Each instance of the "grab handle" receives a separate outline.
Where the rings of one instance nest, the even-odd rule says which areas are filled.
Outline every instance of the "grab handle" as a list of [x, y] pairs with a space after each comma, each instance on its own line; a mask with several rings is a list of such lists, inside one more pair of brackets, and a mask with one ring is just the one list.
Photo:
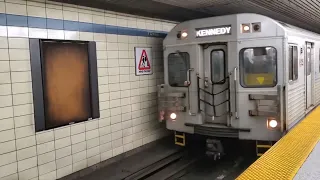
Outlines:
[[187, 70], [187, 81], [184, 82], [185, 87], [186, 86], [189, 86], [191, 83], [190, 76], [190, 72], [195, 70], [193, 69], [195, 68], [191, 68]]
[[235, 67], [233, 71], [234, 79], [234, 86], [235, 98], [234, 96], [235, 102], [235, 118], [238, 119], [239, 118], [238, 115], [237, 100], [237, 67]]

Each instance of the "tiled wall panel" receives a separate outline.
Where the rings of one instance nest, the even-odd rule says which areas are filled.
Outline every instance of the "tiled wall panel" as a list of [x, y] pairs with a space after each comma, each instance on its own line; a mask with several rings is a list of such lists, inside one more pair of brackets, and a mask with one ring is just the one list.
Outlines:
[[[150, 19], [96, 9], [47, 1], [0, 0], [0, 179], [18, 179], [22, 180], [37, 179], [57, 179], [95, 164], [165, 136], [167, 132], [163, 126], [157, 122], [156, 85], [163, 82], [162, 42], [164, 35], [176, 24], [156, 19]], [[33, 109], [33, 101], [29, 46], [29, 38], [43, 38], [77, 40], [96, 41], [97, 48], [99, 93], [100, 103], [100, 118], [80, 123], [36, 133], [34, 124]], [[152, 47], [153, 65], [154, 75], [135, 76], [134, 46], [147, 47]], [[155, 38], [150, 34], [156, 34]]]

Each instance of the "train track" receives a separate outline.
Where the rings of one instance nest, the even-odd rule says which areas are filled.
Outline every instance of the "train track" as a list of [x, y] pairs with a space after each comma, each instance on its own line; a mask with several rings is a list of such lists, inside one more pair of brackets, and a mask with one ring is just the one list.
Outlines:
[[248, 144], [241, 145], [233, 141], [226, 144], [225, 155], [220, 160], [214, 161], [213, 158], [208, 158], [205, 154], [204, 146], [200, 144], [201, 140], [196, 143], [184, 148], [169, 145], [169, 146], [160, 145], [147, 149], [144, 151], [134, 155], [130, 156], [125, 159], [112, 163], [92, 173], [88, 174], [76, 179], [81, 180], [89, 180], [93, 179], [98, 180], [106, 180], [106, 176], [108, 180], [192, 180], [196, 179], [207, 180], [233, 180], [240, 174], [256, 159], [251, 155], [256, 153], [255, 152], [249, 153], [250, 148]]
[[246, 169], [249, 165], [255, 161], [256, 157], [236, 153], [234, 154], [229, 154], [216, 161], [211, 158], [206, 157], [203, 153], [196, 153], [189, 150], [185, 150], [183, 151], [179, 151], [165, 158], [130, 175], [122, 180], [192, 180], [196, 179], [209, 180], [233, 180]]
[[187, 173], [190, 168], [201, 158], [198, 154], [196, 157], [194, 153], [189, 153], [191, 152], [186, 150], [182, 150], [170, 155], [169, 156], [158, 161], [136, 172], [124, 178], [123, 180], [168, 180], [175, 179], [182, 176]]

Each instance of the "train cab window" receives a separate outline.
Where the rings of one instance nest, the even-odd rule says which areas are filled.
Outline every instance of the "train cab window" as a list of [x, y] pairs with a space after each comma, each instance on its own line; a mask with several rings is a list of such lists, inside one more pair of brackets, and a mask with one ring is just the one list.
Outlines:
[[177, 87], [184, 87], [184, 82], [187, 81], [187, 72], [189, 68], [190, 70], [190, 58], [188, 53], [184, 52], [181, 52], [177, 53], [173, 53], [169, 54], [168, 59], [168, 78], [170, 86]]
[[240, 51], [240, 83], [242, 87], [254, 88], [265, 87], [274, 87], [277, 83], [277, 52], [275, 48], [271, 47], [256, 47], [252, 48], [245, 48]]
[[211, 53], [211, 78], [213, 82], [214, 83], [218, 84], [226, 82], [225, 81], [225, 54], [223, 50], [213, 50]]
[[290, 44], [289, 49], [288, 61], [289, 63], [289, 81], [294, 81], [298, 79], [298, 47], [296, 46], [291, 46]]

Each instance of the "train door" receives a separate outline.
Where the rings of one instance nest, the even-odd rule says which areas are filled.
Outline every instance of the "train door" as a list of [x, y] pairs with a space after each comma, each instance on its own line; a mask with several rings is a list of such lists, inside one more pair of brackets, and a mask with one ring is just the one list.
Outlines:
[[306, 74], [305, 72], [306, 78], [306, 109], [308, 109], [311, 105], [312, 107], [312, 72], [313, 54], [312, 50], [313, 52], [312, 44], [308, 42], [306, 44], [306, 56], [305, 61]]
[[221, 124], [227, 125], [228, 119], [227, 121], [228, 115], [227, 117], [228, 111], [228, 87], [227, 68], [227, 45], [212, 45], [210, 46], [204, 47], [204, 67], [206, 82], [205, 88], [207, 92], [205, 96], [205, 99], [208, 103], [205, 104], [205, 111], [206, 117], [205, 119], [206, 123], [210, 123]]
[[195, 66], [195, 61], [193, 61], [196, 57], [196, 49], [192, 46], [180, 46], [178, 47], [167, 47], [164, 52], [164, 66], [165, 74], [164, 72], [165, 82], [168, 86], [168, 92], [176, 93], [184, 93], [186, 97], [180, 98], [173, 98], [174, 100], [169, 102], [169, 101], [164, 104], [168, 107], [181, 107], [185, 108], [186, 112], [179, 110], [174, 110], [174, 113], [176, 113], [176, 118], [174, 121], [170, 120], [166, 121], [167, 128], [177, 130], [182, 132], [186, 132], [193, 133], [193, 128], [185, 126], [185, 123], [193, 122], [194, 116], [192, 116], [194, 107], [192, 107], [192, 102], [196, 102], [197, 94], [196, 89], [196, 80], [194, 72]]

